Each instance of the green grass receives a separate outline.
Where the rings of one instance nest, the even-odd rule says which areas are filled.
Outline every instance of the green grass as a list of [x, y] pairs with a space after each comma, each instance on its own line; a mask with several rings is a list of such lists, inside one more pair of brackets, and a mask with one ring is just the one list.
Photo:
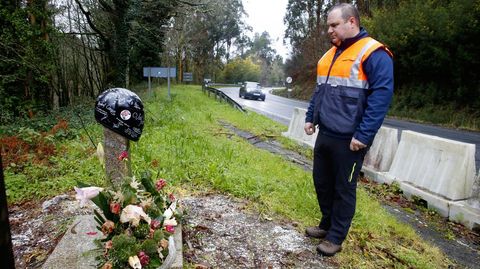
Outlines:
[[[206, 191], [215, 191], [246, 199], [262, 214], [275, 218], [299, 223], [299, 230], [318, 223], [320, 216], [310, 172], [304, 170], [278, 156], [257, 148], [223, 128], [217, 121], [221, 120], [258, 135], [275, 136], [292, 148], [300, 148], [279, 135], [287, 128], [253, 112], [246, 114], [233, 109], [227, 104], [217, 102], [202, 93], [199, 86], [172, 86], [172, 101], [168, 101], [164, 89], [151, 98], [143, 98], [147, 111], [144, 133], [138, 143], [132, 143], [131, 158], [134, 171], [152, 167], [152, 163], [158, 163], [159, 176], [168, 179], [179, 192]], [[385, 211], [375, 199], [369, 196], [365, 190], [359, 187], [357, 210], [350, 233], [344, 245], [344, 250], [334, 258], [344, 268], [445, 268], [450, 263], [438, 249], [427, 244], [408, 226], [400, 223]], [[53, 165], [48, 169], [33, 165], [22, 173], [12, 173], [13, 169], [7, 168], [6, 179], [9, 201], [13, 202], [58, 194], [72, 189], [76, 180], [101, 185], [103, 181], [102, 170], [93, 153], [93, 149], [87, 138], [83, 137], [79, 141], [64, 141], [65, 153], [52, 159]], [[92, 124], [89, 129], [98, 140], [101, 136], [101, 127]]]
[[416, 107], [408, 105], [404, 105], [400, 97], [400, 101], [394, 101], [390, 110], [389, 111], [389, 116], [392, 117], [407, 120], [423, 123], [430, 123], [452, 128], [456, 128], [469, 130], [480, 131], [480, 113], [478, 110], [466, 108], [460, 109], [456, 108], [452, 105], [441, 105], [426, 104], [420, 107]]

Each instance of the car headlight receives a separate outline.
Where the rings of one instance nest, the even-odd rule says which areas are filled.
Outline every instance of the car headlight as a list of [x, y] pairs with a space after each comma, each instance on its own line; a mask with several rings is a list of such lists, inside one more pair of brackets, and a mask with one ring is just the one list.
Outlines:
[[246, 88], [246, 91], [249, 92], [251, 91], [251, 88]]

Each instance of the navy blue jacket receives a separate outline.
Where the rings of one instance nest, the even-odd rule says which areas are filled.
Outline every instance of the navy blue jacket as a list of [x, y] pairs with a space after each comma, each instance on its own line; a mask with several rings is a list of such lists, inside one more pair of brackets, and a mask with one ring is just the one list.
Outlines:
[[[388, 110], [393, 94], [393, 86], [394, 82], [393, 75], [393, 61], [389, 54], [383, 49], [378, 49], [372, 53], [363, 63], [363, 69], [367, 77], [369, 88], [366, 93], [367, 98], [366, 102], [366, 106], [361, 120], [353, 134], [336, 133], [331, 130], [320, 122], [318, 126], [318, 130], [325, 135], [342, 139], [350, 139], [354, 137], [358, 140], [366, 145], [371, 145], [378, 130], [381, 126]], [[368, 36], [368, 34], [365, 29], [361, 28], [359, 34], [355, 37], [344, 40], [338, 48], [333, 61], [347, 48], [358, 40]], [[314, 111], [315, 101], [319, 91], [315, 91], [311, 98], [306, 116], [305, 122], [309, 122], [313, 123], [314, 117]]]

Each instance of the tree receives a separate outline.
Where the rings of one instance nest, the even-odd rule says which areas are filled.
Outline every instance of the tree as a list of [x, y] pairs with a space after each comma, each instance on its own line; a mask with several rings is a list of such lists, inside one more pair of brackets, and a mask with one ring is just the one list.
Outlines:
[[370, 30], [374, 36], [389, 46], [395, 55], [395, 81], [398, 88], [397, 94], [405, 101], [404, 105], [419, 107], [429, 104], [442, 104], [453, 103], [460, 107], [467, 106], [480, 109], [479, 93], [480, 74], [476, 71], [480, 68], [480, 48], [475, 44], [478, 44], [480, 13], [480, 1], [459, 0], [451, 1], [434, 0], [430, 1], [410, 0], [412, 1], [401, 1], [398, 7], [378, 9], [374, 10], [372, 19], [366, 21]]
[[50, 85], [53, 65], [53, 48], [49, 37], [53, 30], [50, 24], [51, 12], [48, 8], [46, 0], [32, 1], [1, 1], [0, 6], [0, 24], [2, 28], [0, 35], [0, 48], [1, 52], [0, 59], [1, 78], [0, 85], [0, 107], [4, 113], [12, 112], [17, 115], [28, 109], [50, 108], [49, 101], [52, 93]]
[[215, 80], [216, 75], [221, 71], [225, 62], [230, 62], [232, 45], [243, 41], [242, 32], [247, 28], [242, 19], [244, 12], [242, 3], [238, 0], [230, 0], [226, 1], [216, 0], [210, 1], [199, 1], [197, 6], [182, 11], [180, 15], [174, 18], [172, 24], [166, 37], [165, 43], [170, 55], [175, 58], [176, 65], [187, 65], [187, 67], [182, 67], [182, 70], [189, 68], [193, 70], [195, 79], [198, 82], [207, 76]]

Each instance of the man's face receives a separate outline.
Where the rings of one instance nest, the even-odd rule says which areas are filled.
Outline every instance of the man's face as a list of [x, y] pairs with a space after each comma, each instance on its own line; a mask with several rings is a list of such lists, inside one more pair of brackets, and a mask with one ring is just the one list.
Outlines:
[[359, 28], [355, 25], [355, 20], [352, 16], [346, 21], [342, 18], [341, 9], [334, 9], [329, 13], [327, 18], [328, 32], [332, 44], [339, 46], [341, 42], [348, 38], [354, 37], [358, 32], [354, 30]]

